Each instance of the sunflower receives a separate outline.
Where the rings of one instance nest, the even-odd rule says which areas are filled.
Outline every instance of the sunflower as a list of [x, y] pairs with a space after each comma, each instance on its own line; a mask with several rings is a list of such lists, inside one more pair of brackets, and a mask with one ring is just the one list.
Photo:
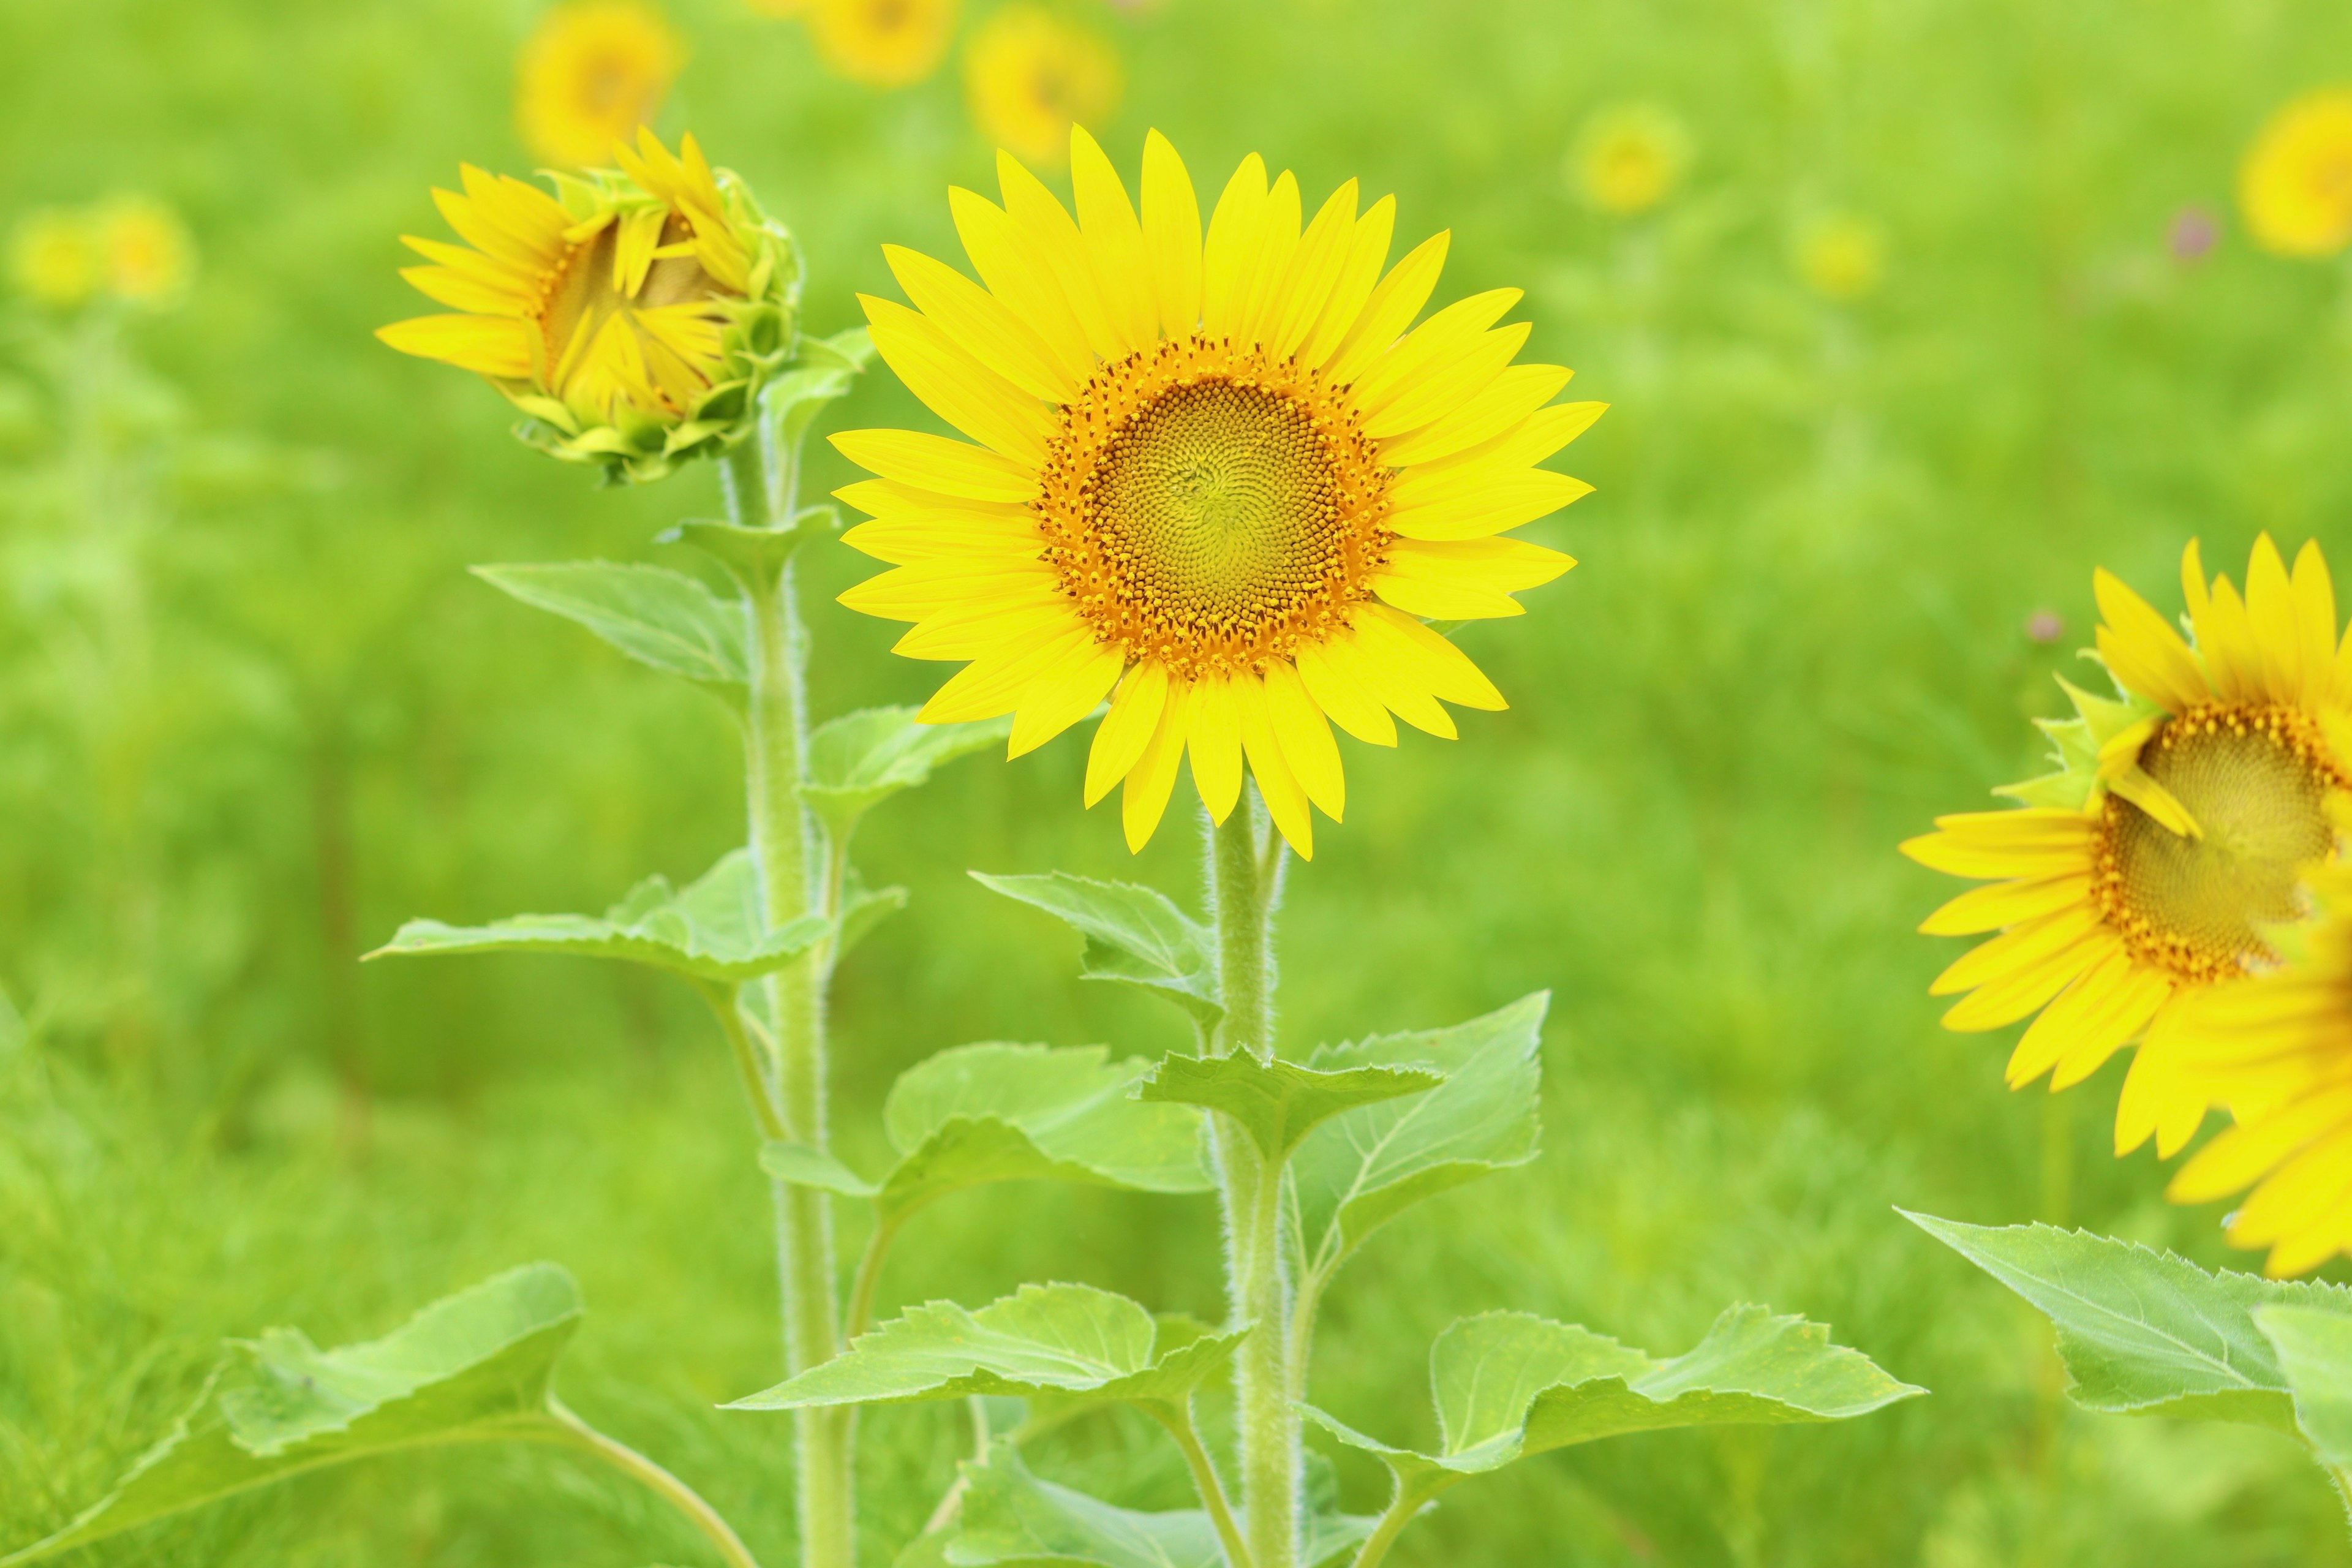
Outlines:
[[685, 458], [709, 453], [734, 437], [764, 381], [790, 353], [799, 261], [789, 235], [765, 219], [740, 179], [711, 168], [690, 134], [674, 157], [650, 131], [640, 131], [636, 148], [615, 147], [621, 169], [550, 174], [555, 195], [522, 181], [463, 167], [464, 195], [436, 189], [434, 197], [447, 223], [475, 248], [405, 236], [403, 241], [433, 264], [404, 268], [402, 275], [423, 293], [464, 313], [410, 319], [378, 330], [379, 338], [400, 352], [444, 361], [483, 374], [530, 417], [518, 434], [566, 459], [601, 464], [614, 479], [656, 479]]
[[2314, 258], [2333, 255], [2352, 241], [2352, 90], [2335, 89], [2305, 95], [2282, 108], [2261, 131], [2240, 169], [2239, 201], [2253, 238], [2264, 247], [2284, 257]]
[[1064, 160], [1073, 123], [1097, 124], [1117, 106], [1121, 73], [1116, 52], [1097, 34], [1065, 22], [1037, 5], [1015, 5], [1000, 10], [976, 33], [964, 57], [967, 95], [975, 121], [986, 136], [1032, 163], [1057, 163]]
[[1587, 124], [1570, 158], [1570, 178], [1590, 205], [1618, 216], [1634, 216], [1661, 204], [1680, 183], [1691, 157], [1688, 133], [1677, 117], [1654, 104], [1621, 104], [1600, 111]]
[[89, 214], [81, 208], [52, 208], [38, 209], [19, 222], [11, 239], [11, 273], [16, 287], [40, 303], [63, 311], [77, 309], [95, 297], [106, 282], [105, 247]]
[[821, 56], [837, 74], [866, 85], [881, 87], [907, 86], [930, 77], [943, 58], [955, 25], [956, 0], [812, 0], [807, 19]]
[[1521, 296], [1510, 288], [1464, 299], [1407, 331], [1436, 284], [1448, 237], [1428, 239], [1383, 274], [1395, 213], [1391, 197], [1363, 210], [1349, 181], [1304, 226], [1297, 182], [1244, 158], [1203, 230], [1190, 175], [1164, 138], [1147, 138], [1139, 211], [1092, 136], [1071, 131], [1076, 219], [1009, 153], [998, 155], [1003, 205], [954, 189], [951, 213], [981, 284], [934, 259], [893, 247], [885, 255], [916, 308], [865, 299], [876, 346], [919, 398], [979, 445], [890, 429], [837, 434], [836, 447], [879, 477], [838, 492], [871, 518], [846, 539], [895, 568], [841, 595], [854, 610], [918, 624], [896, 646], [908, 657], [967, 662], [921, 711], [932, 722], [1016, 713], [1010, 754], [1029, 752], [1112, 699], [1090, 750], [1084, 796], [1091, 805], [1122, 780], [1125, 836], [1139, 849], [1160, 820], [1182, 758], [1217, 821], [1234, 808], [1246, 763], [1276, 825], [1302, 856], [1311, 853], [1310, 802], [1337, 821], [1344, 805], [1342, 766], [1328, 722], [1368, 742], [1394, 744], [1392, 714], [1441, 737], [1456, 732], [1439, 700], [1489, 710], [1505, 706], [1493, 684], [1425, 622], [1522, 614], [1512, 595], [1568, 571], [1569, 556], [1503, 534], [1587, 493], [1583, 482], [1536, 467], [1590, 426], [1602, 405], [1548, 405], [1570, 375], [1563, 367], [1511, 364], [1530, 328], [1495, 325]]
[[149, 198], [124, 198], [106, 204], [95, 216], [110, 288], [119, 296], [141, 305], [168, 305], [185, 290], [194, 266], [194, 247], [184, 226], [172, 208]]
[[1886, 246], [1884, 230], [1869, 220], [1849, 213], [1822, 216], [1807, 225], [1800, 234], [1794, 252], [1798, 271], [1807, 285], [1822, 297], [1837, 301], [1853, 301], [1874, 293], [1885, 276]]
[[2176, 1039], [2189, 1000], [2277, 960], [2265, 929], [2299, 916], [2298, 873], [2336, 853], [2326, 797], [2351, 781], [2321, 720], [2352, 695], [2352, 639], [2339, 646], [2330, 574], [2315, 544], [2305, 544], [2291, 575], [2267, 534], [2253, 548], [2243, 597], [2224, 575], [2208, 586], [2194, 541], [2183, 553], [2182, 578], [2193, 641], [2187, 641], [2137, 594], [2103, 570], [2095, 574], [2098, 653], [2120, 693], [2113, 701], [2066, 685], [2078, 717], [2040, 724], [2055, 743], [2059, 772], [2002, 790], [2023, 808], [1939, 817], [1937, 832], [1902, 846], [1915, 861], [1955, 875], [1994, 881], [1940, 908], [1920, 929], [1937, 935], [2000, 932], [1951, 964], [1930, 988], [1935, 994], [1969, 993], [1945, 1015], [1945, 1026], [1963, 1032], [1998, 1028], [2039, 1012], [2008, 1063], [2012, 1088], [2052, 1073], [2053, 1090], [2085, 1079], [2122, 1046], [2145, 1033], [2121, 1095], [2116, 1131], [2119, 1155], [2154, 1136], [2167, 1157], [2188, 1142], [2212, 1100], [2184, 1067]]
[[577, 167], [597, 163], [652, 121], [683, 62], [683, 47], [659, 14], [632, 0], [583, 0], [548, 11], [520, 54], [517, 102], [519, 128], [532, 154], [558, 166]]

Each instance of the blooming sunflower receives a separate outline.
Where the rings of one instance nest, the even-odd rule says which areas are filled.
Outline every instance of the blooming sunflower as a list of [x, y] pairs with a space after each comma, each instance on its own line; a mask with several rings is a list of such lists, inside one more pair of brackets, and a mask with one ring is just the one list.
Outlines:
[[975, 121], [988, 138], [1032, 163], [1057, 163], [1064, 160], [1073, 123], [1097, 124], [1115, 108], [1120, 89], [1120, 68], [1116, 52], [1097, 35], [1066, 22], [1037, 5], [1015, 5], [998, 11], [978, 30], [964, 56], [967, 95]]
[[2300, 258], [2330, 256], [2352, 242], [2352, 90], [2336, 89], [2310, 93], [2287, 104], [2262, 129], [2240, 170], [2239, 197], [2251, 234], [2259, 244], [2279, 255]]
[[445, 219], [473, 248], [406, 236], [403, 241], [432, 263], [402, 271], [417, 289], [462, 313], [423, 317], [385, 326], [376, 335], [398, 351], [446, 362], [484, 375], [530, 417], [517, 433], [561, 458], [602, 465], [613, 479], [657, 479], [682, 459], [712, 452], [734, 437], [764, 381], [790, 353], [800, 264], [790, 236], [762, 216], [749, 192], [730, 172], [713, 170], [690, 134], [674, 157], [651, 132], [640, 130], [636, 148], [614, 147], [620, 168], [551, 174], [554, 195], [520, 180], [463, 167], [464, 193], [433, 192]]
[[872, 87], [908, 86], [931, 76], [943, 58], [954, 27], [956, 0], [812, 0], [807, 20], [821, 56], [837, 74]]
[[534, 155], [558, 165], [575, 168], [594, 163], [652, 121], [683, 62], [683, 45], [658, 13], [632, 0], [586, 0], [550, 9], [534, 31], [520, 56], [517, 100], [519, 129]]
[[2189, 999], [2276, 962], [2264, 928], [2299, 916], [2298, 873], [2336, 853], [2326, 797], [2351, 780], [2321, 720], [2352, 696], [2352, 639], [2339, 646], [2331, 579], [2316, 544], [2305, 544], [2291, 575], [2267, 534], [2254, 544], [2243, 597], [2224, 575], [2208, 586], [2194, 541], [2184, 552], [2182, 576], [2191, 642], [2117, 578], [2097, 572], [2098, 652], [2120, 693], [2113, 701], [2066, 685], [2078, 717], [2040, 724], [2055, 743], [2059, 772], [2002, 790], [2023, 808], [1942, 816], [1937, 832], [1904, 844], [1906, 854], [1934, 869], [1994, 882], [1952, 900], [1920, 927], [1931, 934], [2000, 933], [1955, 962], [1930, 987], [1934, 994], [1969, 993], [1945, 1015], [1945, 1026], [1963, 1032], [1998, 1028], [2039, 1012], [2008, 1063], [2012, 1088], [2052, 1073], [2053, 1090], [2084, 1079], [2124, 1045], [2145, 1033], [2121, 1095], [2116, 1131], [2118, 1154], [2153, 1137], [2168, 1157], [2194, 1133], [2211, 1100], [2184, 1066], [2175, 1040]]
[[1679, 184], [1691, 158], [1689, 136], [1680, 120], [1656, 105], [1622, 104], [1599, 112], [1587, 124], [1570, 158], [1570, 177], [1591, 206], [1619, 216], [1633, 216], [1661, 204]]
[[1796, 268], [1806, 284], [1823, 298], [1840, 302], [1864, 299], [1877, 289], [1885, 275], [1886, 248], [1885, 231], [1872, 221], [1852, 214], [1839, 214], [1815, 219], [1801, 231], [1795, 248]]
[[1125, 836], [1139, 849], [1158, 825], [1186, 753], [1202, 799], [1219, 822], [1234, 807], [1246, 763], [1275, 821], [1301, 856], [1312, 853], [1310, 802], [1337, 821], [1344, 805], [1343, 767], [1328, 722], [1377, 745], [1396, 742], [1391, 713], [1441, 737], [1455, 731], [1440, 700], [1498, 710], [1504, 700], [1465, 655], [1423, 622], [1521, 614], [1512, 595], [1565, 573], [1570, 557], [1503, 534], [1587, 493], [1581, 481], [1536, 467], [1589, 426], [1602, 405], [1549, 405], [1570, 371], [1511, 363], [1530, 329], [1495, 324], [1521, 297], [1510, 288], [1465, 299], [1410, 328], [1436, 283], [1448, 236], [1427, 240], [1383, 274], [1395, 214], [1391, 197], [1363, 210], [1349, 181], [1303, 227], [1297, 181], [1244, 158], [1203, 229], [1186, 167], [1156, 132], [1145, 142], [1139, 213], [1093, 137], [1072, 129], [1076, 219], [1010, 153], [998, 154], [1003, 205], [953, 189], [951, 212], [980, 284], [936, 260], [893, 246], [885, 255], [916, 308], [865, 299], [876, 346], [920, 399], [978, 445], [901, 430], [840, 433], [835, 445], [877, 477], [838, 493], [872, 518], [845, 537], [895, 568], [841, 595], [854, 610], [917, 624], [896, 647], [908, 657], [967, 662], [921, 711], [932, 722], [1016, 714], [1011, 754], [1037, 747], [1112, 698], [1089, 752], [1084, 796], [1091, 805], [1122, 780]]
[[149, 198], [125, 198], [107, 204], [98, 214], [98, 227], [111, 288], [120, 297], [144, 305], [164, 305], [178, 297], [186, 289], [194, 266], [194, 247], [184, 226], [170, 207]]
[[89, 302], [106, 282], [104, 247], [89, 214], [79, 208], [38, 209], [19, 222], [11, 239], [11, 274], [18, 288], [42, 304], [58, 310], [72, 310]]

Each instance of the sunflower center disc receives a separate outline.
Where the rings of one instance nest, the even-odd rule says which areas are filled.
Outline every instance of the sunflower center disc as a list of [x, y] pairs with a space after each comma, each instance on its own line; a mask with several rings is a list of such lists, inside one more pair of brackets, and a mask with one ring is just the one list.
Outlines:
[[2201, 837], [2181, 837], [2120, 796], [2108, 799], [2097, 854], [2097, 896], [2135, 954], [2196, 983], [2224, 979], [2273, 957], [2258, 928], [2298, 915], [2297, 871], [2327, 856], [2335, 837], [2324, 806], [2327, 793], [2344, 783], [2308, 720], [2294, 710], [2273, 706], [2201, 707], [2167, 723], [2141, 751], [2140, 766], [2185, 806], [2201, 828]]
[[[570, 245], [543, 279], [533, 321], [539, 329], [546, 384], [562, 394], [582, 372], [610, 374], [616, 367], [601, 362], [620, 350], [601, 343], [614, 317], [632, 310], [646, 310], [730, 296], [690, 256], [657, 256], [650, 262], [635, 293], [625, 293], [616, 283], [615, 258], [622, 224], [609, 222], [585, 241]], [[667, 216], [657, 244], [665, 248], [691, 239], [691, 231], [674, 211]]]

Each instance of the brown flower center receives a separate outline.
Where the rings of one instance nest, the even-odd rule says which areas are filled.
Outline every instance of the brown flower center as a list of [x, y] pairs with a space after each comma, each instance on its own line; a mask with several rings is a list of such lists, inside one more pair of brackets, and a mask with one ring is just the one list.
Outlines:
[[[711, 366], [680, 359], [677, 344], [646, 335], [628, 316], [635, 310], [739, 297], [711, 278], [690, 254], [654, 257], [634, 292], [624, 292], [614, 264], [623, 222], [615, 219], [583, 240], [571, 242], [541, 279], [539, 297], [529, 315], [536, 333], [540, 384], [562, 397], [584, 375], [601, 383], [615, 379], [615, 355], [641, 362], [659, 355], [646, 379], [668, 405], [677, 401], [667, 390], [682, 380], [708, 386]], [[666, 215], [656, 248], [684, 246], [693, 238], [692, 229], [675, 211]], [[631, 334], [628, 345], [610, 336], [616, 331]], [[673, 416], [686, 412], [681, 404], [662, 410]]]

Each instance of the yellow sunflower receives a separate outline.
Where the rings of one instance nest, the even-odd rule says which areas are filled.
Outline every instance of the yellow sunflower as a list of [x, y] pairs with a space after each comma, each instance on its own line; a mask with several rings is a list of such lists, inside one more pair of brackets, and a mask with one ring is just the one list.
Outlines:
[[931, 76], [943, 58], [954, 28], [956, 0], [811, 0], [807, 19], [821, 56], [837, 74], [869, 86], [896, 87], [912, 84]]
[[709, 453], [733, 438], [765, 380], [790, 353], [800, 263], [789, 236], [763, 217], [747, 189], [730, 172], [713, 170], [690, 134], [674, 157], [650, 131], [640, 131], [636, 148], [615, 147], [621, 169], [551, 174], [554, 195], [522, 181], [463, 167], [464, 193], [433, 192], [444, 218], [473, 248], [407, 236], [403, 241], [433, 264], [404, 268], [401, 275], [425, 295], [463, 313], [423, 317], [383, 327], [376, 334], [393, 348], [480, 373], [530, 417], [519, 434], [563, 458], [603, 465], [612, 478], [658, 479], [683, 458]]
[[547, 11], [521, 53], [517, 99], [518, 128], [534, 155], [556, 165], [578, 167], [598, 163], [654, 119], [684, 59], [682, 43], [656, 12], [632, 0], [583, 0]]
[[1884, 230], [1873, 222], [1854, 215], [1842, 214], [1822, 216], [1807, 225], [1800, 234], [1795, 253], [1798, 269], [1805, 283], [1824, 299], [1850, 302], [1866, 297], [1877, 289], [1885, 275], [1886, 247]]
[[89, 212], [79, 208], [47, 208], [35, 211], [18, 223], [11, 241], [11, 274], [17, 287], [40, 303], [57, 310], [72, 310], [89, 302], [106, 283], [105, 247]]
[[111, 288], [120, 297], [144, 305], [166, 305], [185, 290], [194, 268], [194, 247], [186, 229], [171, 207], [148, 198], [123, 198], [105, 205], [98, 213], [98, 229]]
[[976, 124], [988, 138], [1030, 163], [1060, 164], [1066, 154], [1072, 124], [1097, 125], [1116, 107], [1121, 85], [1118, 56], [1101, 37], [1036, 5], [1013, 5], [998, 11], [978, 30], [964, 57], [967, 95]]
[[1994, 882], [1953, 900], [1921, 926], [1929, 934], [2000, 933], [1955, 962], [1930, 988], [1936, 994], [1969, 993], [1943, 1019], [1954, 1030], [1996, 1029], [2039, 1012], [2008, 1064], [2012, 1088], [2052, 1073], [2053, 1090], [2078, 1082], [2144, 1032], [2118, 1105], [2116, 1151], [2125, 1153], [2152, 1136], [2168, 1157], [2192, 1136], [2211, 1100], [2184, 1067], [2177, 1038], [2186, 1000], [2276, 962], [2264, 928], [2299, 916], [2298, 873], [2336, 853], [2326, 796], [2351, 780], [2321, 721], [2352, 696], [2352, 641], [2339, 645], [2332, 583], [2316, 544], [2305, 546], [2291, 575], [2267, 534], [2255, 542], [2243, 597], [2224, 575], [2208, 586], [2193, 541], [2181, 565], [2191, 642], [2116, 577], [2097, 572], [2098, 652], [2121, 695], [2114, 701], [2066, 686], [2079, 717], [2041, 724], [2056, 744], [2060, 771], [2006, 790], [2023, 808], [1939, 817], [1937, 832], [1903, 845], [1909, 857], [1935, 869]]
[[1570, 176], [1586, 201], [1599, 210], [1621, 216], [1633, 216], [1654, 207], [1669, 196], [1680, 183], [1690, 161], [1690, 136], [1679, 119], [1657, 105], [1634, 103], [1613, 106], [1598, 112], [1586, 126], [1570, 158]]
[[1344, 805], [1343, 770], [1328, 722], [1372, 744], [1394, 744], [1391, 713], [1433, 734], [1454, 735], [1444, 701], [1499, 710], [1502, 696], [1453, 644], [1423, 622], [1522, 614], [1512, 595], [1568, 571], [1570, 557], [1504, 534], [1586, 494], [1583, 482], [1537, 466], [1589, 426], [1602, 405], [1549, 405], [1571, 374], [1559, 366], [1512, 364], [1530, 328], [1495, 325], [1521, 296], [1514, 288], [1473, 295], [1412, 326], [1437, 282], [1448, 236], [1435, 235], [1383, 273], [1395, 214], [1392, 197], [1362, 210], [1350, 181], [1305, 223], [1297, 180], [1244, 159], [1203, 230], [1190, 175], [1164, 138], [1146, 140], [1139, 209], [1091, 135], [1071, 132], [1076, 218], [1010, 153], [998, 155], [1003, 205], [953, 189], [951, 214], [980, 282], [908, 249], [885, 251], [914, 306], [864, 300], [876, 346], [919, 398], [977, 445], [902, 430], [841, 433], [835, 445], [877, 477], [838, 493], [870, 516], [847, 540], [896, 568], [841, 595], [852, 609], [916, 624], [897, 646], [908, 657], [967, 663], [922, 710], [932, 722], [1016, 713], [1012, 755], [1037, 747], [1111, 699], [1090, 751], [1084, 795], [1090, 805], [1123, 780], [1127, 842], [1139, 849], [1160, 820], [1182, 758], [1217, 821], [1234, 808], [1246, 763], [1276, 825], [1303, 857], [1312, 851], [1309, 802], [1337, 821]]
[[2240, 203], [2253, 239], [2272, 252], [2287, 257], [2325, 257], [2341, 250], [2352, 240], [2352, 90], [2336, 89], [2310, 93], [2287, 104], [2263, 127], [2242, 164], [2239, 182]]

